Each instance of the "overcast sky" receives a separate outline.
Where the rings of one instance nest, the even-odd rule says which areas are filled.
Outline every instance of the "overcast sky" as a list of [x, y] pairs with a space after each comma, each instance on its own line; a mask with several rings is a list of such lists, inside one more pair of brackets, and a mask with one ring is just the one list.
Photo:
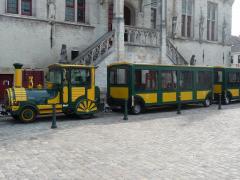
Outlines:
[[239, 36], [240, 34], [240, 0], [235, 0], [234, 4], [233, 5], [233, 15], [232, 30], [232, 34], [235, 35]]

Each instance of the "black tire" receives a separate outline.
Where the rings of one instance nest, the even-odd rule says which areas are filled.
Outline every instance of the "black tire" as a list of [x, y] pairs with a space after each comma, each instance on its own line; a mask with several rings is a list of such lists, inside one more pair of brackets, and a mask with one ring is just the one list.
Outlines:
[[34, 122], [36, 120], [36, 116], [37, 116], [36, 110], [30, 107], [24, 107], [20, 112], [19, 117], [20, 121], [25, 122], [23, 123], [27, 123]]
[[138, 101], [136, 102], [135, 102], [133, 107], [131, 109], [132, 114], [137, 115], [141, 114], [144, 110], [144, 107], [142, 103]]
[[229, 105], [231, 101], [230, 97], [229, 96], [225, 96], [224, 100], [224, 104], [227, 105]]
[[211, 100], [208, 96], [204, 101], [203, 104], [205, 107], [209, 107], [211, 104]]

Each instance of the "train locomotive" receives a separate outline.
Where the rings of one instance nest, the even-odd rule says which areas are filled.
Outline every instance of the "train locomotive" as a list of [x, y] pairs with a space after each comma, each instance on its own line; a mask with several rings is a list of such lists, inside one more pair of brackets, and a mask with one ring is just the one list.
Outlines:
[[22, 64], [14, 64], [15, 70], [15, 86], [6, 90], [5, 94], [5, 98], [3, 108], [5, 112], [10, 113], [13, 118], [19, 120], [23, 122], [31, 122], [35, 121], [37, 115], [47, 115], [53, 113], [53, 105], [55, 105], [57, 113], [63, 113], [68, 116], [76, 115], [79, 116], [91, 116], [98, 111], [98, 106], [100, 97], [100, 93], [99, 89], [95, 84], [95, 71], [96, 67], [92, 66], [79, 65], [61, 64], [54, 64], [49, 66], [49, 70], [46, 77], [47, 79], [47, 89], [38, 88], [40, 89], [26, 88], [28, 89], [22, 87]]

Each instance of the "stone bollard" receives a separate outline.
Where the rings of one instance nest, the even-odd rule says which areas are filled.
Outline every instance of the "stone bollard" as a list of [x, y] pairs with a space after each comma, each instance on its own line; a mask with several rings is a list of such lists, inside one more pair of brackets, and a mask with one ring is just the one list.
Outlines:
[[221, 107], [222, 101], [222, 94], [219, 94], [219, 99], [218, 110], [221, 110], [223, 108]]
[[51, 127], [52, 129], [56, 129], [57, 128], [56, 117], [56, 106], [54, 103], [52, 107], [53, 107], [53, 112], [52, 123]]
[[124, 105], [124, 115], [123, 120], [128, 120], [128, 101], [126, 98]]

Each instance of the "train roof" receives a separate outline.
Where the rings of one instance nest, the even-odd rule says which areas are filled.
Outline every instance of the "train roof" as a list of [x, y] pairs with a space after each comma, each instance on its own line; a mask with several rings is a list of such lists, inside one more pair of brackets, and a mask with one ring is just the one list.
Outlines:
[[186, 67], [201, 68], [216, 68], [213, 66], [198, 66], [182, 65], [172, 65], [158, 64], [142, 63], [131, 63], [123, 61], [121, 62], [116, 62], [109, 65], [109, 67], [113, 66], [122, 65], [137, 66], [155, 66], [170, 67]]
[[95, 68], [95, 66], [91, 65], [86, 65], [72, 64], [65, 64], [55, 63], [57, 64], [53, 64], [49, 66], [48, 67], [48, 68], [52, 68], [56, 67], [61, 68], [84, 68], [88, 67], [91, 68]]

